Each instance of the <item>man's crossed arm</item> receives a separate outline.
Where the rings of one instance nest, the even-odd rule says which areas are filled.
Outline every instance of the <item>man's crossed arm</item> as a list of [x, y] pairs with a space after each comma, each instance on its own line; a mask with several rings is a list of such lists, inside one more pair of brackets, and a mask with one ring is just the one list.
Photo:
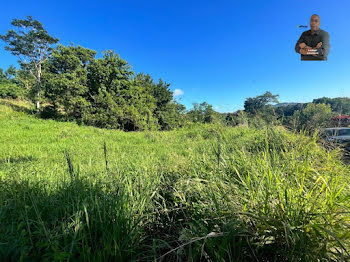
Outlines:
[[320, 42], [315, 46], [317, 47], [312, 47], [308, 46], [304, 43], [300, 43], [299, 46], [299, 53], [305, 55], [311, 55], [315, 56], [319, 55], [317, 48], [318, 49], [322, 47], [322, 42]]
[[295, 46], [295, 51], [303, 55], [312, 55], [316, 57], [321, 57], [319, 58], [327, 57], [330, 48], [329, 39], [329, 34], [327, 33], [323, 36], [322, 36], [321, 40], [315, 47], [311, 47], [306, 45], [304, 40], [305, 32], [300, 36], [300, 37]]

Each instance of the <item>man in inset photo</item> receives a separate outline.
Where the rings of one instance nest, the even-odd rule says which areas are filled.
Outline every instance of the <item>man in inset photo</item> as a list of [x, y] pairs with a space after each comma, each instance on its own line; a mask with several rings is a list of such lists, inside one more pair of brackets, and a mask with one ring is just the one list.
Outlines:
[[301, 54], [301, 60], [326, 60], [329, 52], [330, 47], [329, 38], [329, 34], [325, 31], [320, 28], [320, 18], [317, 14], [311, 15], [310, 24], [311, 30], [303, 32], [295, 46], [295, 51]]

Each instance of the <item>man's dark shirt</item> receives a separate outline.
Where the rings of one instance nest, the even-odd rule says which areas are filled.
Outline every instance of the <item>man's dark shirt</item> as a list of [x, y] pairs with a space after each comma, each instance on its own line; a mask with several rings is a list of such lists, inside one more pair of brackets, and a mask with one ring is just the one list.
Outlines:
[[325, 31], [321, 29], [319, 29], [319, 30], [315, 32], [316, 33], [312, 35], [311, 30], [310, 30], [303, 32], [297, 43], [296, 42], [295, 50], [298, 54], [300, 51], [299, 43], [304, 43], [308, 46], [314, 48], [319, 42], [323, 42], [321, 48], [317, 48], [318, 54], [317, 56], [309, 55], [302, 55], [301, 53], [301, 60], [327, 60], [327, 58], [329, 51], [330, 47], [329, 38], [329, 34]]

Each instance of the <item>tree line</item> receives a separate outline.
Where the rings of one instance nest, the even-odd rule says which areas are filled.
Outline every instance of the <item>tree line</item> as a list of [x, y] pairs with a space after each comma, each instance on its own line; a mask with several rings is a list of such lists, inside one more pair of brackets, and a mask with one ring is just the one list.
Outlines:
[[335, 113], [350, 114], [350, 98], [319, 98], [308, 104], [295, 104], [279, 105], [278, 96], [268, 92], [253, 98], [246, 98], [243, 109], [233, 113], [217, 113], [211, 105], [205, 102], [193, 104], [193, 108], [189, 110], [175, 100], [169, 84], [161, 79], [155, 81], [148, 73], [135, 73], [129, 63], [112, 50], [106, 50], [101, 58], [97, 58], [97, 52], [81, 46], [59, 44], [59, 39], [52, 36], [46, 31], [40, 22], [29, 16], [25, 19], [13, 19], [12, 24], [13, 28], [0, 37], [6, 44], [5, 49], [18, 57], [19, 69], [11, 66], [5, 71], [0, 68], [0, 97], [20, 98], [32, 101], [35, 106], [36, 113], [42, 117], [69, 120], [73, 120], [80, 124], [84, 124], [104, 128], [122, 129], [127, 131], [146, 130], [168, 130], [183, 126], [189, 123], [223, 123], [229, 125], [235, 125], [253, 123], [283, 124], [298, 129], [305, 129], [317, 125], [324, 125]]

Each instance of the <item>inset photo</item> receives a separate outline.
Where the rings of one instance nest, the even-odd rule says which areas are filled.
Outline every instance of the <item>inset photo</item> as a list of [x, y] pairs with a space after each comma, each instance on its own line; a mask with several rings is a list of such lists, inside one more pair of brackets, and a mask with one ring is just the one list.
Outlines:
[[[326, 61], [330, 49], [329, 36], [328, 32], [325, 31], [320, 28], [320, 19], [319, 15], [315, 14], [310, 17], [310, 30], [303, 32], [300, 37], [295, 46], [295, 51], [300, 54], [301, 60], [305, 61], [312, 60], [317, 60]], [[298, 26], [301, 27], [308, 27], [306, 26]]]

